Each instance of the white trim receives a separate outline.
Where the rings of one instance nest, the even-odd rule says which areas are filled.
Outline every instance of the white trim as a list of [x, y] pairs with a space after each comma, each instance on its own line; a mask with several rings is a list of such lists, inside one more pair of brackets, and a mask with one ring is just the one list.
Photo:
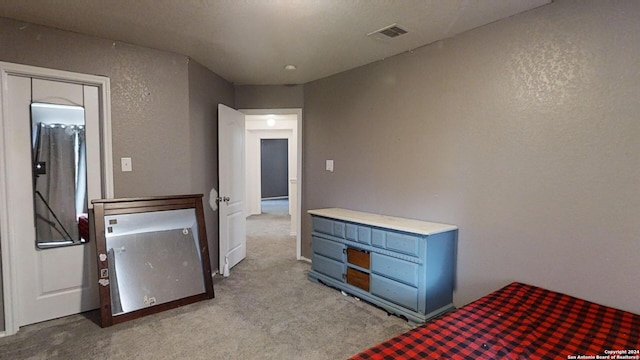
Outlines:
[[16, 289], [16, 256], [14, 246], [15, 239], [12, 235], [14, 231], [13, 223], [14, 215], [10, 210], [13, 206], [12, 199], [7, 188], [7, 179], [9, 175], [6, 168], [5, 127], [5, 120], [7, 116], [8, 107], [6, 94], [8, 90], [7, 81], [9, 75], [21, 76], [33, 78], [60, 81], [95, 86], [99, 88], [100, 115], [102, 136], [101, 140], [102, 184], [102, 197], [112, 199], [114, 186], [113, 181], [113, 171], [110, 96], [110, 81], [108, 77], [84, 74], [4, 62], [0, 62], [0, 128], [1, 132], [0, 139], [0, 245], [2, 258], [3, 298], [4, 308], [5, 328], [4, 335], [12, 335], [18, 331], [18, 293]]
[[297, 175], [296, 179], [297, 183], [296, 191], [297, 195], [297, 208], [295, 216], [296, 220], [296, 259], [303, 260], [301, 253], [301, 229], [302, 207], [302, 193], [301, 188], [302, 180], [302, 151], [303, 147], [302, 130], [303, 113], [301, 108], [282, 108], [278, 109], [239, 109], [239, 111], [247, 115], [265, 115], [272, 114], [276, 115], [291, 114], [297, 114]]
[[4, 121], [7, 105], [6, 93], [8, 89], [7, 82], [8, 74], [1, 68], [0, 75], [1, 86], [0, 89], [0, 135], [0, 171], [0, 245], [2, 260], [3, 294], [3, 298], [5, 326], [5, 335], [17, 332], [16, 322], [13, 315], [18, 313], [17, 302], [12, 300], [12, 295], [17, 293], [14, 288], [16, 281], [12, 265], [11, 258], [11, 245], [9, 239], [12, 238], [13, 227], [10, 226], [11, 217], [8, 210], [10, 208], [7, 184], [6, 160], [5, 141], [4, 137], [6, 133]]

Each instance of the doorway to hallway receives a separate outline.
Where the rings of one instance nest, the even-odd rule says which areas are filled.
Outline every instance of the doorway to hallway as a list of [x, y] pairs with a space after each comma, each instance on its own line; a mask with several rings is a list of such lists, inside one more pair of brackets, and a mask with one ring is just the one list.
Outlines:
[[[262, 194], [261, 141], [285, 140], [287, 154], [286, 167], [286, 196], [271, 196], [272, 198], [287, 199], [288, 208], [286, 212], [287, 219], [284, 223], [290, 224], [287, 236], [293, 236], [295, 249], [295, 260], [303, 259], [301, 255], [300, 220], [301, 201], [299, 184], [301, 177], [302, 146], [301, 141], [302, 113], [301, 109], [240, 109], [245, 114], [246, 174], [247, 203], [246, 212], [248, 219], [256, 215], [264, 215], [262, 209], [262, 201], [267, 197]], [[278, 207], [282, 210], [282, 201]], [[271, 204], [266, 204], [268, 209]]]

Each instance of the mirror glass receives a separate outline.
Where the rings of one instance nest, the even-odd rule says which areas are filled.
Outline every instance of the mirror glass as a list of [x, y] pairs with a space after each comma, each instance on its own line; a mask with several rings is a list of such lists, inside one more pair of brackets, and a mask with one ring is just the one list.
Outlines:
[[88, 212], [87, 205], [85, 126], [85, 112], [83, 107], [40, 103], [32, 103], [31, 106], [34, 204], [36, 231], [36, 244], [38, 248], [48, 248], [81, 244], [89, 240]]
[[137, 310], [173, 301], [206, 292], [199, 241], [198, 227], [195, 208], [124, 214], [104, 215], [104, 223], [110, 287], [111, 310], [113, 317]]

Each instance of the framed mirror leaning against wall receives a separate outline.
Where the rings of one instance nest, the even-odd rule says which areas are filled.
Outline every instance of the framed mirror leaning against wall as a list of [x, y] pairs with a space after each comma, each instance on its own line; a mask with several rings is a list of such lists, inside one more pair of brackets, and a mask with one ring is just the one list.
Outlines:
[[96, 246], [98, 261], [101, 320], [104, 327], [139, 317], [214, 297], [201, 194], [178, 196], [93, 200], [95, 220]]

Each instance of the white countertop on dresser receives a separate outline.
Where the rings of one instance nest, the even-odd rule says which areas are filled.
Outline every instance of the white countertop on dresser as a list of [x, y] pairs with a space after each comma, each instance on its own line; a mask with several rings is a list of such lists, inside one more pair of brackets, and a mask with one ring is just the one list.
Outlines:
[[308, 210], [308, 214], [339, 220], [349, 221], [374, 226], [375, 226], [424, 235], [431, 235], [458, 229], [457, 226], [446, 224], [389, 216], [369, 213], [339, 208], [326, 208], [324, 209], [316, 209]]

